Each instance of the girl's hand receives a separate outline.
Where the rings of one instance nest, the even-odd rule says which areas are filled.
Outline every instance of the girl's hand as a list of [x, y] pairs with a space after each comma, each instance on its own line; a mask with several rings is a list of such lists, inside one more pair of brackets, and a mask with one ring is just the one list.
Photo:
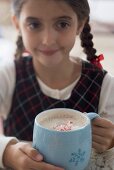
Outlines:
[[10, 142], [6, 148], [4, 153], [3, 158], [4, 166], [11, 168], [14, 170], [63, 170], [63, 169], [47, 163], [43, 162], [43, 156], [34, 149], [32, 147], [30, 144], [22, 142], [15, 143], [14, 141], [14, 143]]
[[114, 124], [110, 121], [106, 119], [102, 118], [97, 118], [93, 120], [92, 123], [92, 145], [95, 150], [99, 153], [101, 153], [107, 150], [112, 148], [113, 146], [114, 148]]

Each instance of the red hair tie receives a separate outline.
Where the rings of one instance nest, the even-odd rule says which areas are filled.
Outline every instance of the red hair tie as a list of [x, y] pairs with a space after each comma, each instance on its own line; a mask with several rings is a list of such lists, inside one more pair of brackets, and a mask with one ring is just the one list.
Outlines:
[[91, 63], [95, 65], [99, 68], [102, 69], [102, 65], [101, 65], [100, 61], [104, 60], [104, 58], [103, 54], [100, 54], [96, 59], [92, 59], [91, 62]]

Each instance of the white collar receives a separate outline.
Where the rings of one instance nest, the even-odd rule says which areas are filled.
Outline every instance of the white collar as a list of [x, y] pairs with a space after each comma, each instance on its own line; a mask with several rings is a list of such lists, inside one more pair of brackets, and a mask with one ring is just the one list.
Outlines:
[[77, 83], [80, 77], [78, 77], [78, 79], [77, 79], [71, 84], [65, 88], [61, 90], [55, 89], [53, 89], [48, 86], [37, 77], [38, 82], [41, 89], [44, 94], [50, 97], [57, 99], [65, 100], [69, 98], [71, 95], [71, 93], [76, 84]]

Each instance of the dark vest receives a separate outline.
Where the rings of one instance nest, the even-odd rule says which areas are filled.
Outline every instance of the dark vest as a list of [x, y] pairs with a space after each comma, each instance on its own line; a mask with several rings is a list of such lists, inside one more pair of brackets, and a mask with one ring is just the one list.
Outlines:
[[4, 122], [4, 129], [5, 135], [12, 136], [16, 136], [18, 139], [23, 140], [31, 141], [32, 140], [33, 128], [34, 120], [36, 115], [42, 111], [47, 110], [45, 109], [60, 108], [70, 108], [78, 110], [82, 112], [98, 112], [98, 108], [101, 88], [104, 76], [105, 76], [106, 72], [106, 71], [98, 69], [93, 65], [85, 61], [82, 62], [82, 71], [81, 76], [78, 82], [72, 91], [71, 97], [70, 98], [66, 100], [62, 100], [54, 99], [43, 94], [40, 88], [36, 78], [35, 72], [33, 68], [32, 59], [31, 57], [24, 57], [17, 61], [15, 61], [16, 71], [16, 83], [11, 109], [9, 114], [7, 118]]

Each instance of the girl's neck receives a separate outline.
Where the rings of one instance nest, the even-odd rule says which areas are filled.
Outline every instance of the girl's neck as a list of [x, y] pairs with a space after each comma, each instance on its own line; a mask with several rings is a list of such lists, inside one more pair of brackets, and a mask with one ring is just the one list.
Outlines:
[[42, 65], [38, 62], [34, 61], [36, 62], [32, 61], [34, 62], [34, 67], [36, 74], [45, 84], [51, 88], [55, 89], [59, 89], [59, 90], [63, 89], [72, 83], [80, 76], [81, 72], [81, 64], [77, 63], [74, 63], [69, 60], [70, 61], [63, 64], [59, 65], [55, 67], [56, 66], [52, 67], [46, 67]]

